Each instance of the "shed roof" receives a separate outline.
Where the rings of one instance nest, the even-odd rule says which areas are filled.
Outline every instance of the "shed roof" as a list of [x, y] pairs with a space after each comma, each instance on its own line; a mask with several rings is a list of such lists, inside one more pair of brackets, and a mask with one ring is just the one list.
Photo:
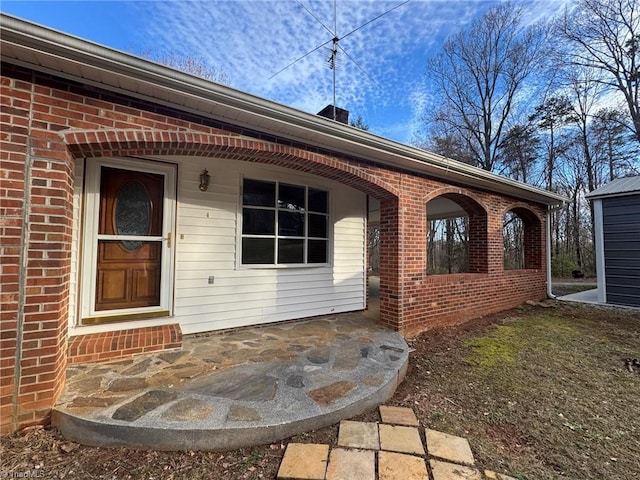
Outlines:
[[507, 178], [421, 149], [396, 142], [365, 131], [289, 107], [122, 52], [5, 14], [0, 12], [0, 49], [2, 60], [53, 75], [175, 108], [234, 125], [260, 131], [278, 137], [389, 166], [431, 176], [445, 181], [494, 192], [549, 206], [560, 204], [566, 200], [564, 196]]
[[593, 191], [586, 195], [586, 198], [591, 199], [591, 200], [610, 196], [619, 196], [636, 194], [640, 194], [640, 176], [632, 176], [630, 177], [618, 178]]

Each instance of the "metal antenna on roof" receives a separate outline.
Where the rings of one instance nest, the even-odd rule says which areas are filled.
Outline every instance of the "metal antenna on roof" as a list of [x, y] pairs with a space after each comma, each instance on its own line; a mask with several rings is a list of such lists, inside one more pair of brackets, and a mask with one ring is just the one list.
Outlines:
[[364, 23], [347, 33], [341, 37], [338, 36], [337, 19], [337, 0], [334, 0], [334, 20], [333, 31], [329, 28], [311, 11], [299, 0], [296, 0], [299, 5], [323, 27], [326, 31], [332, 35], [332, 38], [324, 42], [293, 61], [269, 77], [269, 80], [291, 67], [313, 53], [331, 43], [331, 53], [327, 60], [329, 67], [332, 71], [332, 75], [333, 119], [336, 120], [336, 69], [337, 65], [338, 51], [342, 52], [345, 56], [355, 64], [357, 68], [361, 71], [371, 80], [379, 86], [378, 82], [368, 75], [364, 69], [340, 46], [339, 42], [344, 39], [384, 16], [409, 2], [411, 0], [406, 0]]

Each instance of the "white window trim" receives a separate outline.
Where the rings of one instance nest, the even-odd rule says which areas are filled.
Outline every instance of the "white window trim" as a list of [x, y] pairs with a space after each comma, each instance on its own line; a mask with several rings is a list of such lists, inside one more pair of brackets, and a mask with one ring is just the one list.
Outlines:
[[[334, 231], [332, 219], [334, 217], [333, 210], [333, 194], [330, 188], [326, 186], [319, 185], [303, 182], [299, 179], [282, 179], [278, 178], [241, 175], [239, 179], [239, 187], [237, 219], [236, 252], [236, 270], [248, 270], [265, 269], [269, 270], [286, 269], [295, 269], [324, 268], [333, 266], [333, 251]], [[265, 238], [263, 236], [257, 235], [243, 235], [243, 185], [245, 179], [266, 182], [272, 182], [278, 184], [282, 183], [295, 186], [309, 188], [323, 191], [328, 194], [327, 217], [328, 222], [327, 229], [327, 262], [323, 263], [267, 264], [246, 264], [242, 263], [242, 245], [243, 237]], [[305, 236], [305, 240], [312, 240], [318, 238]], [[300, 238], [283, 236], [282, 238]], [[276, 214], [279, 208], [275, 207]], [[275, 239], [280, 238], [276, 234]]]
[[[173, 312], [174, 267], [175, 261], [175, 227], [177, 166], [169, 163], [119, 158], [94, 158], [87, 159], [85, 167], [84, 197], [82, 240], [80, 296], [81, 305], [75, 327], [81, 330], [75, 334], [84, 334], [93, 331], [108, 331], [134, 328], [142, 325], [171, 323], [166, 318], [145, 320], [127, 321], [97, 325], [82, 325], [82, 319], [94, 317], [105, 317], [144, 313], [152, 314], [156, 312]], [[161, 267], [160, 306], [112, 310], [95, 311], [96, 274], [98, 225], [100, 190], [100, 171], [103, 166], [163, 175], [164, 183], [163, 217], [162, 221], [163, 229], [161, 237], [146, 237], [142, 239], [162, 241], [164, 244]], [[141, 239], [138, 236], [131, 236], [131, 240]], [[170, 237], [172, 245], [166, 245]]]

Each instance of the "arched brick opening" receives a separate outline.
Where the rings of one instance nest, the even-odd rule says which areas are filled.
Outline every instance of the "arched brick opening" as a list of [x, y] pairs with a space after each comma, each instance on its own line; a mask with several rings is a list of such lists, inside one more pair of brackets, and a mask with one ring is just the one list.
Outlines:
[[427, 206], [427, 220], [429, 222], [428, 203], [437, 198], [443, 198], [454, 202], [464, 210], [468, 217], [468, 273], [487, 273], [489, 269], [489, 255], [488, 248], [489, 244], [488, 235], [488, 227], [487, 210], [477, 198], [472, 194], [462, 189], [451, 187], [436, 190], [425, 197], [424, 201]]
[[193, 132], [150, 130], [138, 130], [123, 129], [119, 130], [69, 130], [60, 132], [74, 158], [101, 157], [138, 156], [136, 157], [170, 155], [212, 157], [276, 165], [320, 176], [337, 181], [380, 199], [398, 196], [398, 189], [392, 183], [385, 181], [381, 175], [376, 175], [377, 167], [363, 168], [363, 166], [347, 159], [325, 155], [291, 146], [233, 134], [209, 134]]
[[522, 220], [524, 228], [523, 242], [524, 254], [524, 269], [542, 269], [543, 265], [544, 246], [543, 223], [539, 216], [528, 207], [516, 204], [507, 209], [503, 213], [503, 218], [510, 212]]

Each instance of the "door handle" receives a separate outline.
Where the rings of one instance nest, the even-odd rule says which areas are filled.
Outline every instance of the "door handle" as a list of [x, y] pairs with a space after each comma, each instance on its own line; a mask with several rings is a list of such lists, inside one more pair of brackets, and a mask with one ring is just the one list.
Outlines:
[[167, 247], [170, 248], [172, 247], [172, 232], [169, 232], [166, 238], [164, 238], [162, 239], [167, 241]]

